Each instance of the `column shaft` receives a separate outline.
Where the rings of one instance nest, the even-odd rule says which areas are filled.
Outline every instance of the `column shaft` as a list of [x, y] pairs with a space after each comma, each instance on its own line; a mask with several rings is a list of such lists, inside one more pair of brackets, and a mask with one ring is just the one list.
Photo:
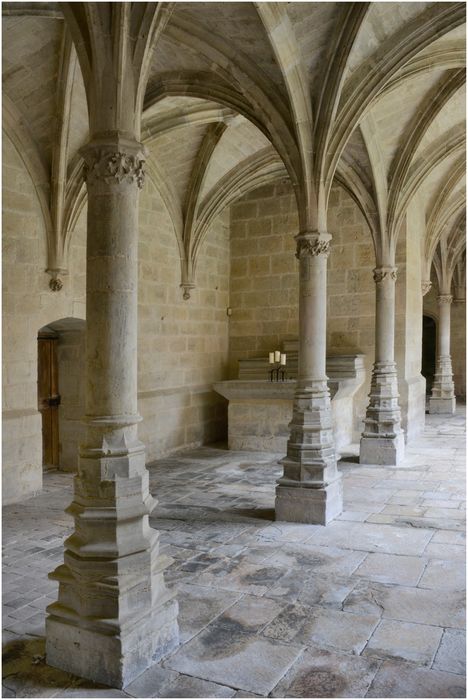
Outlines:
[[299, 260], [299, 371], [286, 457], [282, 461], [284, 468], [283, 477], [279, 479], [276, 494], [276, 519], [298, 522], [326, 524], [342, 511], [342, 488], [341, 479], [336, 466], [330, 398], [326, 374], [326, 270], [331, 236], [317, 232], [305, 232], [297, 236], [297, 256]]
[[454, 388], [452, 366], [450, 350], [450, 329], [452, 296], [449, 294], [442, 294], [438, 297], [439, 319], [437, 333], [437, 351], [436, 370], [430, 399], [429, 400], [429, 413], [454, 414], [456, 407], [456, 402]]
[[395, 315], [395, 287], [397, 276], [396, 268], [388, 266], [374, 269], [374, 280], [376, 284], [375, 345], [375, 359], [371, 381], [370, 401], [366, 413], [365, 426], [360, 445], [360, 463], [369, 464], [398, 465], [404, 457], [404, 436], [401, 426], [401, 414], [399, 404], [397, 370], [394, 357]]
[[95, 141], [83, 150], [88, 196], [87, 280], [87, 351], [86, 442], [81, 447], [78, 473], [74, 483], [74, 499], [67, 511], [74, 518], [75, 530], [65, 543], [64, 563], [49, 576], [59, 582], [58, 601], [48, 607], [47, 630], [47, 663], [65, 670], [115, 687], [123, 687], [173, 648], [178, 642], [177, 603], [165, 586], [163, 572], [172, 560], [159, 554], [159, 534], [149, 526], [149, 516], [156, 504], [149, 491], [148, 474], [145, 465], [145, 450], [137, 435], [137, 328], [138, 191], [143, 183], [143, 157], [141, 144], [118, 137], [116, 140]]

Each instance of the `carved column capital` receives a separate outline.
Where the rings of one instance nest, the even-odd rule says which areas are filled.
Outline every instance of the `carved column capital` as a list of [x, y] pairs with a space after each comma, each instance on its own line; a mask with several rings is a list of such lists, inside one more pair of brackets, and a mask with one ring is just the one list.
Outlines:
[[329, 256], [331, 244], [331, 235], [327, 233], [321, 233], [317, 231], [315, 232], [309, 232], [299, 233], [295, 238], [297, 244], [296, 251], [296, 257], [300, 259], [305, 256], [315, 257], [319, 255]]
[[423, 280], [421, 283], [421, 290], [422, 296], [425, 296], [430, 290], [432, 286], [432, 282], [428, 280]]
[[446, 294], [442, 295], [439, 295], [437, 298], [438, 304], [451, 304], [453, 299], [453, 298], [451, 294]]
[[116, 138], [115, 142], [95, 140], [80, 150], [85, 162], [83, 170], [84, 181], [88, 184], [104, 183], [108, 185], [122, 186], [136, 184], [139, 189], [143, 187], [145, 176], [144, 170], [145, 156], [143, 148], [139, 143]]
[[381, 283], [386, 280], [390, 280], [396, 281], [397, 277], [397, 268], [389, 266], [381, 266], [383, 267], [373, 269], [373, 278], [375, 283], [377, 284]]

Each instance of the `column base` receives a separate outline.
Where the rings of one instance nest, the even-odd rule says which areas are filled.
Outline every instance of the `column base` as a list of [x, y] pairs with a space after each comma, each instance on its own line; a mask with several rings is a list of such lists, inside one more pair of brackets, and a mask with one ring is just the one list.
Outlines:
[[178, 602], [172, 598], [127, 629], [115, 634], [109, 634], [92, 629], [93, 620], [89, 620], [90, 628], [76, 625], [70, 615], [72, 611], [57, 602], [48, 607], [49, 616], [46, 621], [46, 656], [47, 664], [76, 675], [119, 689], [123, 688], [173, 650], [179, 644], [179, 636], [177, 620]]
[[399, 434], [392, 438], [387, 438], [378, 436], [372, 437], [362, 436], [360, 443], [360, 464], [372, 465], [397, 466], [403, 461], [405, 455], [404, 434], [402, 430]]
[[343, 502], [343, 491], [341, 474], [333, 482], [321, 488], [309, 488], [302, 486], [288, 486], [283, 483], [278, 485], [276, 489], [275, 512], [275, 520], [311, 524], [326, 525], [342, 512]]
[[429, 397], [429, 414], [454, 414], [456, 410], [456, 400], [454, 396], [447, 398], [437, 398]]

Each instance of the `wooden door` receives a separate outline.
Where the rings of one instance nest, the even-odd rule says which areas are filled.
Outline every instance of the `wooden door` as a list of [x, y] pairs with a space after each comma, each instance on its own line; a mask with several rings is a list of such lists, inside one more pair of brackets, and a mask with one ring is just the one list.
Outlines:
[[59, 425], [58, 414], [60, 399], [58, 384], [57, 337], [38, 337], [38, 408], [42, 415], [43, 469], [56, 468], [59, 464]]

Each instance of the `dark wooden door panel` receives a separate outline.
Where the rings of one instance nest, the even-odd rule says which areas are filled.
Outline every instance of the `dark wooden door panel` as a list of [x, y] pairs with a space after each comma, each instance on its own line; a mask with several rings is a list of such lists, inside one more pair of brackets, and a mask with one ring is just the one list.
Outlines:
[[38, 338], [38, 408], [42, 415], [43, 459], [44, 468], [59, 466], [59, 429], [58, 414], [60, 399], [58, 384], [58, 368], [56, 347], [57, 343], [57, 338]]

